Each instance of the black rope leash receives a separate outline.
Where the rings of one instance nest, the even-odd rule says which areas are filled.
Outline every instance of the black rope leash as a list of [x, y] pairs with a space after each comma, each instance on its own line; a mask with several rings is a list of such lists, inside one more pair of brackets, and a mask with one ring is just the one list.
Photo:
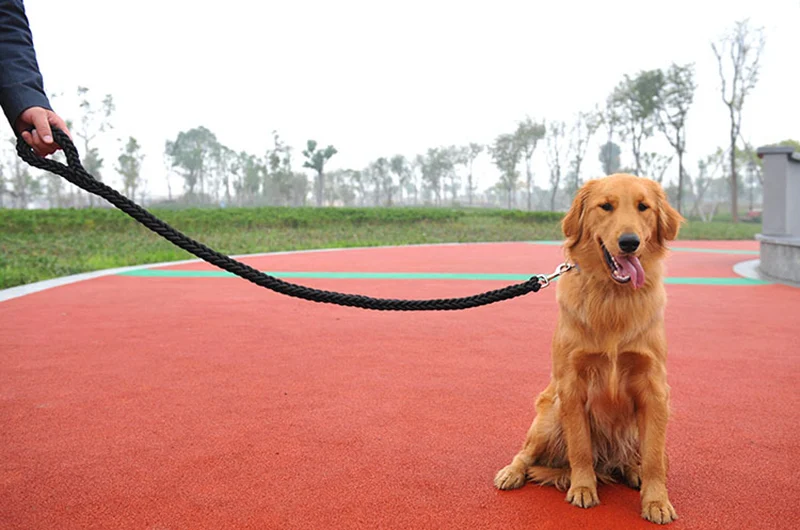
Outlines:
[[537, 275], [524, 282], [496, 290], [461, 298], [418, 300], [384, 299], [319, 290], [287, 282], [266, 274], [216, 251], [186, 236], [128, 198], [96, 179], [83, 168], [78, 151], [66, 133], [52, 126], [53, 137], [66, 155], [67, 165], [37, 155], [33, 150], [20, 136], [17, 142], [17, 152], [24, 161], [33, 166], [56, 174], [88, 192], [103, 198], [146, 227], [184, 250], [217, 267], [258, 285], [282, 294], [315, 302], [384, 311], [439, 311], [468, 309], [518, 297], [547, 286], [554, 279], [572, 267], [566, 264], [561, 265], [549, 276]]

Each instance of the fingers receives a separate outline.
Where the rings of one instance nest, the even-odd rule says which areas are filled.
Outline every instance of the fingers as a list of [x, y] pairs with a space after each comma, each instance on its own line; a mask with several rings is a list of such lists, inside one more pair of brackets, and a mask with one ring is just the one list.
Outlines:
[[31, 131], [23, 131], [21, 134], [23, 138], [38, 156], [43, 157], [47, 156], [55, 152], [58, 148], [57, 144], [52, 142], [48, 144], [43, 141], [35, 128]]
[[[71, 135], [63, 119], [52, 111], [39, 107], [33, 107], [25, 110], [20, 116], [18, 120], [18, 128], [24, 141], [29, 144], [37, 155], [44, 157], [56, 152], [60, 147], [53, 140], [51, 125], [56, 126], [67, 134], [71, 139]], [[27, 130], [31, 125], [35, 128], [31, 131]]]
[[34, 140], [35, 142], [37, 137], [46, 144], [53, 144], [52, 131], [50, 126], [48, 113], [46, 109], [42, 109], [34, 113], [31, 117], [31, 119], [35, 128], [34, 133]]

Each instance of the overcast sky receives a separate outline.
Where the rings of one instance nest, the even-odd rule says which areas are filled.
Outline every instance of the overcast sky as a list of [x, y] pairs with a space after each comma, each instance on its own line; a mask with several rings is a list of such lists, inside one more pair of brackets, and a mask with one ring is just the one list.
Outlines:
[[[603, 102], [624, 74], [695, 61], [698, 87], [687, 130], [688, 170], [695, 171], [696, 159], [727, 143], [727, 111], [720, 97], [717, 63], [709, 45], [742, 17], [764, 27], [767, 41], [759, 84], [744, 106], [743, 136], [755, 145], [800, 137], [799, 77], [800, 0], [750, 0], [648, 2], [620, 0], [599, 2], [505, 1], [468, 2], [422, 1], [191, 1], [29, 0], [25, 2], [47, 92], [63, 94], [51, 101], [64, 118], [78, 118], [76, 87], [85, 85], [98, 100], [109, 92], [115, 99], [114, 130], [99, 144], [106, 162], [105, 181], [119, 182], [110, 168], [127, 136], [137, 137], [147, 155], [142, 169], [152, 193], [165, 195], [163, 146], [182, 130], [204, 125], [229, 147], [261, 155], [271, 143], [271, 130], [277, 130], [295, 149], [295, 168], [301, 168], [300, 151], [309, 137], [339, 149], [329, 168], [361, 168], [377, 157], [400, 153], [411, 157], [431, 147], [472, 142], [489, 143], [499, 134], [513, 131], [519, 119], [573, 120], [575, 114]], [[480, 190], [493, 184], [498, 176], [487, 156], [478, 169]], [[599, 175], [596, 141], [591, 148], [584, 177]], [[537, 184], [547, 185], [544, 149], [537, 153]], [[649, 142], [646, 149], [670, 151], [661, 137]], [[623, 143], [623, 164], [633, 164]]]

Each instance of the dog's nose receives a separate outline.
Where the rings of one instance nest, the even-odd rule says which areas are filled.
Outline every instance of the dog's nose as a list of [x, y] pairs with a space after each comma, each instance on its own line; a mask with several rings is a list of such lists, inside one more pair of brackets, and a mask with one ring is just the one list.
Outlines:
[[620, 236], [618, 242], [620, 248], [623, 252], [630, 253], [635, 252], [638, 248], [640, 244], [640, 239], [636, 234], [630, 233], [625, 233]]

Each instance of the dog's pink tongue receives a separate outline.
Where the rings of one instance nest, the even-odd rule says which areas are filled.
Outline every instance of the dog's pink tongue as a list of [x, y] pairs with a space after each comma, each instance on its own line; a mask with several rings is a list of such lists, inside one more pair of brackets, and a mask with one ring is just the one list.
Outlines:
[[645, 274], [639, 260], [636, 256], [624, 255], [619, 255], [616, 259], [619, 264], [622, 268], [624, 274], [630, 276], [632, 285], [637, 289], [644, 285], [645, 281]]

